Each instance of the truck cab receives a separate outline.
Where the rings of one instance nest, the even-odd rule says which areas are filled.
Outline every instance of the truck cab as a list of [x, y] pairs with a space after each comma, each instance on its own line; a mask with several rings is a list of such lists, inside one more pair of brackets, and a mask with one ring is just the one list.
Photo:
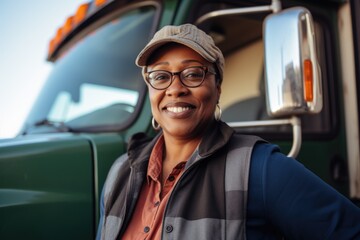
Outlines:
[[[83, 4], [60, 26], [49, 45], [48, 61], [53, 62], [53, 68], [18, 136], [12, 139], [0, 140], [0, 239], [95, 239], [99, 217], [99, 198], [108, 170], [117, 157], [126, 152], [127, 142], [132, 135], [141, 131], [153, 137], [157, 132], [151, 126], [151, 112], [146, 85], [139, 68], [135, 65], [135, 58], [157, 30], [166, 25], [193, 23], [211, 35], [219, 48], [223, 51], [226, 63], [220, 103], [223, 113], [221, 118], [238, 132], [260, 136], [279, 145], [284, 153], [290, 152], [294, 141], [292, 124], [261, 125], [261, 122], [288, 119], [295, 115], [301, 125], [301, 145], [295, 158], [345, 196], [359, 205], [360, 193], [359, 110], [360, 68], [360, 18], [356, 13], [360, 11], [360, 4], [355, 0], [329, 0], [325, 1], [295, 0], [280, 1], [262, 0], [150, 0], [94, 0]], [[309, 114], [288, 113], [280, 116], [269, 113], [268, 104], [269, 84], [266, 80], [268, 68], [275, 68], [266, 54], [267, 35], [264, 24], [270, 16], [278, 14], [296, 7], [307, 9], [312, 17], [318, 65], [320, 73], [322, 109]]]

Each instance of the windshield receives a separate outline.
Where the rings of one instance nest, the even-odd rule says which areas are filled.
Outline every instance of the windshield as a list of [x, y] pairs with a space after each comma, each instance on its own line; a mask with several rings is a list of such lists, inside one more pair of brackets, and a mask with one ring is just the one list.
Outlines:
[[134, 63], [137, 55], [145, 45], [149, 38], [154, 21], [155, 13], [155, 8], [147, 6], [124, 13], [93, 31], [75, 45], [68, 51], [55, 63], [54, 68], [42, 90], [25, 124], [26, 132], [29, 133], [29, 129], [43, 121], [52, 122], [59, 122], [73, 129], [89, 129], [93, 131], [116, 130], [122, 127], [133, 118], [144, 94], [145, 84], [142, 79], [141, 70]]

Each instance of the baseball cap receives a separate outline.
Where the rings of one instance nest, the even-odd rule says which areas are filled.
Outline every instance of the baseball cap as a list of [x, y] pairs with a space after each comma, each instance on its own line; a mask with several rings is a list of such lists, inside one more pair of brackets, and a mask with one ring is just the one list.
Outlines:
[[198, 28], [194, 25], [190, 24], [182, 24], [184, 25], [175, 26], [171, 25], [165, 26], [158, 31], [144, 48], [139, 54], [136, 59], [135, 63], [140, 67], [146, 66], [148, 59], [152, 54], [155, 50], [167, 43], [173, 42], [177, 43], [182, 44], [192, 49], [202, 56], [203, 58], [212, 63], [215, 63], [218, 71], [220, 75], [220, 82], [222, 81], [223, 77], [224, 61], [225, 63], [224, 57], [220, 49], [216, 46], [212, 37], [207, 34], [203, 31]]

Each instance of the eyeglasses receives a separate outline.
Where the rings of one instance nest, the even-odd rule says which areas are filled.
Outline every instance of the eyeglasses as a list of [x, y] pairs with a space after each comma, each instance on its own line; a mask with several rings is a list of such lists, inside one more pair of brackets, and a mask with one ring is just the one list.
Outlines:
[[175, 75], [178, 75], [180, 80], [183, 85], [190, 88], [194, 88], [200, 86], [203, 82], [207, 73], [216, 74], [216, 73], [211, 71], [205, 66], [193, 66], [195, 67], [190, 67], [183, 70], [179, 72], [171, 72], [163, 70], [156, 70], [145, 73], [145, 77], [147, 82], [155, 89], [159, 90], [163, 90], [169, 87], [172, 83]]

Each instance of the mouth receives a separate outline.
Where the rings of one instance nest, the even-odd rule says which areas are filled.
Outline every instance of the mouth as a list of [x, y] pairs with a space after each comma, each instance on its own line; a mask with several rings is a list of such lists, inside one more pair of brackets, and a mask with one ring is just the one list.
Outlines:
[[175, 104], [167, 104], [163, 109], [167, 112], [173, 115], [178, 115], [176, 116], [184, 115], [184, 114], [192, 112], [196, 107], [194, 105], [186, 103], [177, 103]]
[[181, 113], [187, 111], [191, 109], [190, 107], [167, 107], [166, 110], [170, 112], [177, 113]]

